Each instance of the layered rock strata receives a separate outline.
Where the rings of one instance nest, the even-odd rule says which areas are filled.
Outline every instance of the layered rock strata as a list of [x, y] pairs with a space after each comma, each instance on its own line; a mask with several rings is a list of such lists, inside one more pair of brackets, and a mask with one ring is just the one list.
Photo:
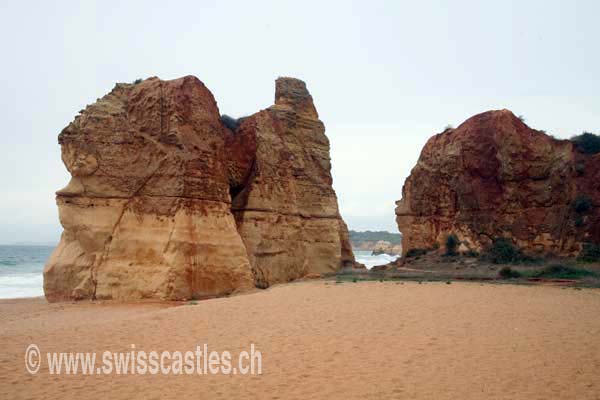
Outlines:
[[85, 109], [59, 135], [63, 161], [72, 177], [67, 187], [56, 192], [59, 215], [64, 232], [44, 271], [44, 290], [49, 301], [92, 298], [105, 299], [130, 299], [153, 298], [174, 300], [211, 297], [292, 280], [313, 273], [330, 273], [354, 264], [346, 227], [339, 214], [330, 172], [329, 144], [311, 98], [303, 82], [292, 78], [277, 79], [275, 105], [245, 119], [234, 132], [223, 124], [215, 99], [207, 88], [194, 76], [168, 81], [152, 78], [137, 84], [119, 84], [107, 95]]

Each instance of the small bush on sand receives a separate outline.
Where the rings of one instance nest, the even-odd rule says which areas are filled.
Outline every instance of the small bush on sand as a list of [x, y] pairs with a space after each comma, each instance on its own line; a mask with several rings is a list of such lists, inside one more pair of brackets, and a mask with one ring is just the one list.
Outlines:
[[492, 246], [487, 250], [487, 255], [491, 262], [498, 264], [504, 264], [514, 262], [518, 260], [520, 252], [518, 248], [507, 238], [496, 238], [493, 242]]
[[572, 279], [595, 275], [593, 272], [583, 269], [567, 266], [560, 264], [554, 264], [556, 265], [551, 265], [543, 269], [535, 275], [535, 277], [546, 278]]
[[416, 257], [421, 256], [427, 254], [428, 250], [429, 249], [419, 248], [411, 248], [413, 249], [409, 249], [406, 254], [406, 257]]
[[577, 260], [583, 262], [600, 262], [600, 245], [590, 243], [586, 243], [578, 256]]
[[142, 82], [143, 80], [141, 78], [137, 78], [139, 79], [134, 80], [133, 84], [137, 85], [138, 84]]
[[487, 250], [484, 256], [487, 259], [491, 262], [497, 264], [524, 263], [528, 264], [537, 262], [541, 260], [529, 256], [523, 253], [522, 250], [515, 246], [510, 239], [501, 237], [494, 239], [493, 243]]
[[451, 256], [455, 255], [457, 254], [457, 250], [460, 243], [459, 239], [458, 238], [455, 234], [449, 234], [446, 239], [445, 245], [446, 247], [446, 255]]
[[519, 271], [511, 269], [510, 267], [502, 267], [504, 268], [500, 269], [499, 274], [500, 278], [505, 279], [512, 279], [521, 277], [521, 273]]
[[586, 154], [596, 154], [600, 152], [600, 135], [596, 135], [585, 131], [582, 135], [575, 136], [570, 139], [575, 145], [580, 152]]

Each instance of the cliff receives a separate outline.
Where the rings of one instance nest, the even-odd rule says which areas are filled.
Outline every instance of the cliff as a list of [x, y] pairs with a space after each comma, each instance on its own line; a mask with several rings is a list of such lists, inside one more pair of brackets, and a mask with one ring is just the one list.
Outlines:
[[398, 226], [403, 235], [403, 249], [443, 247], [447, 235], [454, 233], [461, 242], [461, 250], [482, 250], [498, 237], [510, 238], [514, 243], [526, 251], [541, 254], [576, 255], [587, 242], [598, 243], [600, 239], [600, 227], [597, 221], [600, 216], [600, 154], [583, 154], [568, 140], [557, 140], [540, 131], [532, 129], [508, 110], [486, 112], [472, 117], [455, 129], [449, 129], [429, 139], [403, 187], [402, 198], [397, 204], [396, 213]]
[[328, 273], [355, 264], [346, 227], [339, 214], [330, 172], [329, 143], [305, 83], [288, 77], [276, 80], [275, 105], [248, 117], [233, 131], [223, 124], [216, 102], [209, 90], [194, 76], [167, 81], [151, 78], [136, 84], [119, 84], [108, 94], [83, 110], [59, 135], [63, 161], [72, 177], [66, 188], [57, 191], [57, 203], [64, 232], [44, 271], [44, 290], [49, 301], [90, 298], [107, 299], [159, 298], [172, 300], [211, 297], [292, 280], [313, 273]]
[[402, 245], [400, 244], [394, 245], [387, 241], [378, 241], [373, 245], [372, 250], [372, 255], [386, 254], [391, 255], [402, 255]]

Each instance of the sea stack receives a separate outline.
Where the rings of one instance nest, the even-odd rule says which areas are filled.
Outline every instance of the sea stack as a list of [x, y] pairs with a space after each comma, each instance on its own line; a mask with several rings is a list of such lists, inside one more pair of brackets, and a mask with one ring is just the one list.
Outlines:
[[[399, 230], [403, 233], [403, 252], [418, 248], [442, 248], [448, 234], [455, 234], [461, 242], [461, 250], [483, 251], [495, 238], [508, 238], [525, 251], [538, 254], [577, 255], [586, 242], [595, 243], [600, 242], [600, 154], [584, 154], [569, 140], [558, 140], [538, 130], [532, 129], [508, 110], [487, 111], [469, 119], [455, 129], [447, 129], [429, 139], [403, 187], [402, 198], [397, 204], [396, 213]], [[587, 206], [581, 207], [583, 201]]]
[[44, 271], [44, 290], [48, 301], [79, 299], [158, 299], [177, 300], [206, 298], [297, 279], [309, 274], [333, 273], [354, 263], [346, 226], [339, 213], [330, 171], [329, 143], [305, 83], [294, 78], [279, 78], [276, 82], [275, 105], [228, 126], [224, 124], [213, 95], [197, 77], [188, 76], [166, 82], [154, 77], [135, 84], [117, 84], [111, 92], [83, 110], [59, 135], [63, 161], [72, 177], [68, 185], [56, 193], [63, 234]]

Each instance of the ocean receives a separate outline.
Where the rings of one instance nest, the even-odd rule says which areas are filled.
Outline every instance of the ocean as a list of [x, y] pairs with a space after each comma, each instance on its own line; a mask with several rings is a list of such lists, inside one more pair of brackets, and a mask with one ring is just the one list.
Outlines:
[[356, 261], [365, 265], [369, 269], [375, 266], [387, 264], [391, 262], [396, 260], [399, 256], [393, 256], [386, 254], [375, 255], [371, 255], [372, 251], [357, 250], [353, 250], [355, 257]]
[[[46, 262], [54, 248], [51, 246], [18, 246], [0, 245], [0, 299], [5, 298], [17, 298], [43, 296], [43, 269]], [[365, 265], [369, 269], [376, 265], [386, 264], [396, 259], [397, 257], [384, 254], [375, 256], [371, 255], [371, 251], [367, 251], [353, 250], [357, 261]]]
[[29, 246], [7, 245], [0, 245], [0, 298], [17, 298], [43, 296], [43, 269], [46, 262], [54, 248], [53, 246]]

